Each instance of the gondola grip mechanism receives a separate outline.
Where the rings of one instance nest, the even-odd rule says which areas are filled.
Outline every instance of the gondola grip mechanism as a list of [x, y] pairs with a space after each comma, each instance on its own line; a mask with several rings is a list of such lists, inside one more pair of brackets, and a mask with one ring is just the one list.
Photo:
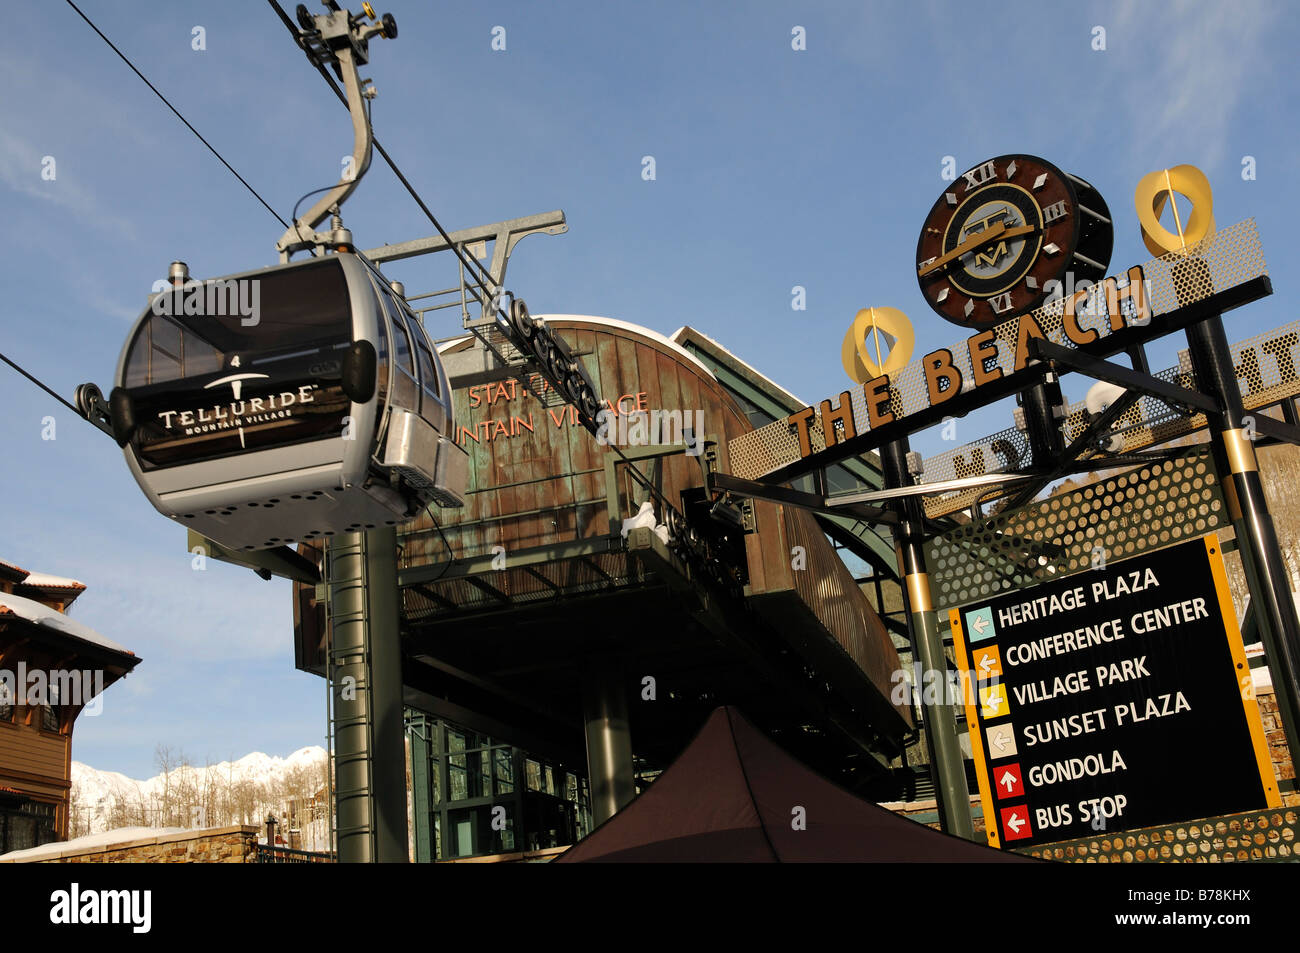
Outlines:
[[89, 422], [110, 436], [114, 436], [113, 419], [109, 403], [105, 400], [99, 387], [93, 383], [85, 383], [78, 386], [75, 393], [75, 404], [80, 414]]

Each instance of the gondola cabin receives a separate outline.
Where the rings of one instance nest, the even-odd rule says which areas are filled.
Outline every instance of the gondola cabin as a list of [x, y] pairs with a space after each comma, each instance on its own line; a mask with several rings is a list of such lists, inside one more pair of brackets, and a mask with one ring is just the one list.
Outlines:
[[140, 487], [159, 512], [232, 549], [252, 550], [410, 521], [428, 505], [461, 506], [467, 475], [467, 454], [455, 444], [452, 400], [441, 362], [423, 327], [404, 300], [363, 256], [343, 252], [201, 282], [180, 282], [152, 297], [121, 352], [110, 402], [114, 434]]

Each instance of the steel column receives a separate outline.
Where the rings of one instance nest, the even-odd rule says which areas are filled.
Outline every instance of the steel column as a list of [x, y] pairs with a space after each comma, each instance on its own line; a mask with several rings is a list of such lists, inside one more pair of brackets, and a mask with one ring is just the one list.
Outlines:
[[621, 668], [611, 663], [593, 665], [583, 673], [583, 703], [591, 808], [595, 825], [602, 824], [633, 799], [635, 792], [632, 751], [625, 689]]
[[1033, 385], [1024, 392], [1022, 405], [1031, 449], [1033, 465], [1037, 468], [1049, 467], [1059, 458], [1064, 447], [1064, 440], [1060, 421], [1055, 414], [1056, 408], [1062, 401], [1059, 380], [1054, 373], [1049, 373], [1043, 382]]
[[1252, 604], [1265, 650], [1292, 762], [1300, 766], [1300, 627], [1274, 524], [1267, 506], [1252, 440], [1243, 420], [1245, 416], [1238, 381], [1220, 315], [1214, 315], [1186, 329], [1193, 368], [1201, 391], [1219, 399], [1223, 412], [1207, 414], [1216, 464], [1223, 479], [1224, 496], [1235, 529]]
[[1284, 421], [1293, 426], [1300, 426], [1300, 414], [1298, 414], [1294, 398], [1287, 398], [1280, 405]]
[[332, 634], [330, 669], [334, 699], [334, 764], [339, 862], [404, 862], [408, 859], [406, 818], [401, 665], [395, 531], [389, 528], [365, 533], [340, 534], [329, 541], [327, 550]]
[[[899, 571], [906, 592], [913, 657], [921, 662], [923, 673], [933, 673], [938, 685], [947, 686], [947, 660], [930, 589], [923, 548], [923, 516], [918, 497], [906, 497], [892, 504], [898, 513], [899, 525], [894, 529]], [[974, 833], [970, 807], [970, 798], [956, 724], [956, 709], [943, 690], [936, 693], [921, 692], [924, 724], [931, 773], [934, 784], [942, 828], [947, 833], [973, 840]], [[907, 467], [908, 440], [904, 438], [882, 446], [880, 457], [885, 488], [910, 487], [914, 481]]]
[[430, 762], [433, 745], [434, 721], [422, 712], [412, 710], [407, 732], [409, 741], [412, 789], [412, 808], [414, 859], [416, 863], [433, 863], [436, 859], [432, 814], [434, 807], [431, 782]]

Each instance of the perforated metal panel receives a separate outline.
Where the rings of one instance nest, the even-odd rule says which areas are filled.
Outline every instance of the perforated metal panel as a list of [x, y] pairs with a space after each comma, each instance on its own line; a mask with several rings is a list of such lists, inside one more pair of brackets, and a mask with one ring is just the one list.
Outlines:
[[1300, 813], [1293, 807], [1241, 813], [1190, 823], [1166, 825], [1039, 846], [1017, 852], [1042, 859], [1076, 863], [1130, 863], [1153, 862], [1215, 863], [1254, 861], [1300, 861]]
[[1183, 456], [1153, 463], [1079, 489], [958, 528], [927, 543], [925, 550], [934, 601], [938, 609], [966, 604], [1091, 568], [1096, 559], [1118, 560], [1206, 534], [1229, 524], [1219, 482], [1207, 448], [1190, 448]]
[[[1268, 273], [1253, 218], [1217, 232], [1184, 254], [1172, 254], [1142, 264], [1150, 313], [1159, 316], [1207, 297], [1211, 294]], [[732, 472], [740, 478], [756, 479], [800, 460], [798, 440], [788, 419], [782, 419], [729, 441]], [[1005, 375], [1014, 371], [1016, 346], [1023, 326], [1032, 321], [1047, 339], [1064, 346], [1074, 346], [1066, 334], [1064, 319], [1067, 298], [1059, 298], [1028, 314], [1003, 322], [992, 329], [997, 352], [995, 364]], [[890, 378], [891, 407], [898, 420], [929, 407], [930, 401], [923, 361], [919, 357]], [[1093, 330], [1103, 337], [1112, 332], [1103, 286], [1096, 285], [1092, 294], [1076, 307], [1077, 324], [1083, 333]], [[947, 348], [967, 387], [974, 380], [966, 338]], [[853, 418], [858, 434], [870, 430], [865, 398], [862, 386], [845, 386], [852, 394]], [[818, 414], [810, 425], [810, 444], [815, 453], [825, 448], [826, 440]], [[1125, 320], [1136, 324], [1140, 317], [1130, 312]]]
[[[925, 484], [1028, 467], [1033, 461], [1027, 434], [1013, 427], [924, 460], [922, 480]], [[934, 518], [968, 508], [980, 497], [990, 499], [991, 487], [985, 486], [955, 493], [923, 497], [923, 503], [927, 516]]]
[[1205, 298], [1219, 291], [1267, 273], [1267, 269], [1253, 218], [1212, 234], [1183, 253], [1172, 253], [1146, 263], [1143, 268], [1150, 285], [1149, 293], [1154, 312], [1159, 314]]
[[[1300, 395], [1300, 322], [1294, 322], [1231, 345], [1231, 352], [1246, 411], [1259, 409]], [[936, 482], [1029, 466], [1032, 462], [1027, 436], [1013, 427], [925, 460], [923, 481]], [[1164, 443], [1205, 427], [1205, 415], [1182, 416], [1162, 401], [1143, 396], [1118, 420], [1114, 434], [1122, 439], [1118, 452], [1127, 453]], [[987, 502], [988, 487], [958, 493], [925, 497], [924, 504], [927, 516], [935, 518], [968, 508], [983, 493]], [[1086, 429], [1089, 418], [1083, 401], [1069, 405], [1063, 430], [1067, 444]], [[1158, 378], [1190, 390], [1199, 389], [1186, 355], [1181, 365], [1152, 374]], [[1083, 455], [1084, 462], [1096, 455]]]

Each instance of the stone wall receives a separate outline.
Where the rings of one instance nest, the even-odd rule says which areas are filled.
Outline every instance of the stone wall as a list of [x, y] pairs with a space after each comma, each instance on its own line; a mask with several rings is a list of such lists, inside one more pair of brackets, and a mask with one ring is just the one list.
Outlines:
[[[906, 802], [879, 802], [880, 806], [937, 830], [941, 830], [942, 826], [939, 818], [938, 803], [935, 798]], [[976, 791], [970, 798], [970, 809], [977, 843], [985, 843], [985, 823], [979, 795]]]
[[[1270, 756], [1276, 777], [1284, 782], [1294, 782], [1296, 776], [1295, 769], [1290, 757], [1285, 734], [1281, 723], [1276, 696], [1271, 690], [1259, 692], [1257, 699]], [[1292, 790], [1288, 791], [1284, 790], [1281, 794], [1284, 807], [1293, 807], [1300, 806], [1300, 791]]]
[[235, 825], [221, 828], [160, 834], [156, 836], [91, 847], [70, 845], [68, 849], [35, 857], [3, 862], [74, 863], [252, 863], [259, 830], [256, 826]]

